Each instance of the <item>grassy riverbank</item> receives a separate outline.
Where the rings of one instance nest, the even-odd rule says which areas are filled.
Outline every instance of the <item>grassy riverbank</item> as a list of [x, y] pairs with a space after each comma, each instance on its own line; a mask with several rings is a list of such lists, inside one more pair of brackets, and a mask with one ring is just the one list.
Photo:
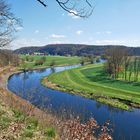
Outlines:
[[18, 139], [23, 140], [27, 139], [30, 140], [34, 139], [35, 140], [47, 140], [45, 139], [52, 140], [57, 139], [56, 132], [54, 128], [50, 127], [42, 127], [38, 121], [35, 117], [28, 116], [21, 112], [21, 111], [11, 108], [5, 104], [5, 103], [0, 100], [0, 139], [16, 140]]
[[[59, 66], [70, 65], [79, 64], [81, 59], [80, 57], [75, 57], [77, 56], [72, 57], [60, 56], [36, 56], [38, 55], [33, 56], [29, 55], [30, 56], [26, 55], [28, 56], [24, 55], [21, 55], [21, 59], [23, 59], [25, 63], [22, 63], [20, 66], [20, 68], [31, 69], [41, 68], [44, 67], [48, 67], [52, 65], [53, 66]], [[44, 62], [42, 62], [44, 63], [40, 65], [38, 64], [35, 63], [40, 60], [42, 57]]]
[[130, 83], [118, 80], [114, 80], [107, 77], [107, 75], [103, 72], [103, 68], [102, 64], [96, 64], [92, 65], [89, 65], [82, 67], [74, 69], [64, 71], [59, 73], [55, 73], [46, 78], [42, 81], [45, 85], [50, 87], [51, 88], [68, 92], [70, 93], [79, 94], [85, 97], [89, 98], [93, 98], [100, 102], [111, 105], [112, 106], [126, 110], [130, 110], [130, 106], [139, 106], [140, 104], [140, 92], [139, 94], [140, 88], [140, 83]]
[[[38, 109], [29, 103], [17, 96], [13, 94], [9, 91], [7, 90], [6, 85], [8, 77], [13, 73], [17, 71], [17, 69], [9, 66], [8, 66], [1, 69], [0, 70], [0, 82], [1, 80], [0, 89], [0, 139], [15, 140], [19, 139], [20, 140], [26, 139], [30, 140], [34, 139], [35, 140], [41, 139], [39, 140], [47, 140], [45, 139], [52, 140], [58, 140], [58, 134], [56, 131], [55, 127], [51, 122], [50, 120], [52, 119], [50, 115], [44, 114], [46, 113]], [[44, 116], [46, 118], [42, 119], [38, 119]]]

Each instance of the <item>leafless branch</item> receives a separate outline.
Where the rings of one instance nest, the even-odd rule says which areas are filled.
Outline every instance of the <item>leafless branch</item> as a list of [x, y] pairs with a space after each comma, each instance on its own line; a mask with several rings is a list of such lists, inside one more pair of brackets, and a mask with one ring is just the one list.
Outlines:
[[[56, 0], [56, 1], [61, 8], [67, 12], [74, 15], [82, 18], [86, 18], [90, 16], [92, 14], [95, 7], [89, 0]], [[43, 5], [45, 7], [47, 7], [47, 4], [41, 0], [36, 0]]]
[[13, 33], [17, 31], [16, 28], [22, 25], [21, 24], [21, 23], [19, 19], [17, 19], [11, 11], [11, 10], [10, 6], [7, 3], [6, 4], [4, 0], [0, 0], [0, 47], [4, 47], [8, 45], [13, 39]]
[[43, 5], [44, 7], [48, 7], [47, 6], [43, 1], [39, 0], [36, 0]]

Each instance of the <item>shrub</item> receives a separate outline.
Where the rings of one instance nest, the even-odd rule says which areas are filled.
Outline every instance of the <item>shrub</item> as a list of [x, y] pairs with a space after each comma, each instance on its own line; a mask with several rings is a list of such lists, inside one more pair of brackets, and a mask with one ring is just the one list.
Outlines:
[[56, 136], [55, 129], [53, 128], [47, 128], [44, 130], [44, 134], [49, 137], [54, 138]]
[[5, 111], [0, 109], [0, 118], [5, 112]]
[[44, 61], [41, 59], [37, 60], [36, 60], [35, 64], [36, 66], [39, 65], [43, 65]]
[[11, 110], [13, 111], [14, 115], [15, 121], [24, 121], [25, 119], [25, 115], [20, 111], [16, 109]]
[[46, 57], [44, 55], [42, 58], [41, 56], [41, 59], [44, 63], [46, 61]]
[[33, 60], [35, 59], [31, 56], [30, 56], [28, 61], [31, 62], [35, 61]]
[[38, 120], [34, 117], [28, 117], [26, 121], [27, 123], [27, 128], [30, 129], [35, 129], [38, 125]]
[[23, 135], [25, 137], [27, 137], [32, 138], [33, 136], [33, 131], [28, 129], [25, 129]]
[[82, 66], [84, 65], [86, 61], [84, 57], [82, 57], [80, 63]]
[[0, 129], [6, 129], [9, 125], [11, 121], [8, 117], [4, 116], [3, 115], [0, 119]]
[[100, 62], [100, 58], [97, 58], [96, 61], [96, 63], [99, 63]]
[[25, 59], [27, 61], [29, 61], [29, 56], [26, 56]]
[[50, 66], [54, 66], [56, 64], [55, 60], [52, 60], [51, 64], [50, 62]]

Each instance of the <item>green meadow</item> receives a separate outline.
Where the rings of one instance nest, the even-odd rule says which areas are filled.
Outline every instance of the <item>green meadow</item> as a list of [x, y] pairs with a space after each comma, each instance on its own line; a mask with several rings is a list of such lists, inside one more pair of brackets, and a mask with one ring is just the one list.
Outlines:
[[[40, 56], [34, 55], [36, 56], [28, 55], [30, 56], [22, 55], [20, 56], [23, 61], [24, 59], [24, 63], [23, 63], [19, 66], [22, 68], [30, 69], [43, 67], [47, 67], [52, 65], [55, 66], [70, 65], [72, 65], [80, 63], [80, 57], [74, 56], [73, 57], [67, 56], [69, 57], [63, 56]], [[35, 65], [36, 61], [40, 60], [41, 58], [45, 57], [45, 60], [43, 64], [41, 65]]]
[[100, 102], [111, 105], [112, 106], [126, 110], [130, 110], [131, 106], [138, 104], [140, 104], [140, 83], [128, 82], [120, 80], [116, 80], [109, 78], [106, 74], [103, 69], [103, 64], [91, 64], [85, 66], [57, 73], [55, 73], [49, 76], [48, 79], [50, 82], [54, 83], [59, 86], [59, 90], [65, 91], [76, 94], [81, 95], [88, 98], [93, 98]]

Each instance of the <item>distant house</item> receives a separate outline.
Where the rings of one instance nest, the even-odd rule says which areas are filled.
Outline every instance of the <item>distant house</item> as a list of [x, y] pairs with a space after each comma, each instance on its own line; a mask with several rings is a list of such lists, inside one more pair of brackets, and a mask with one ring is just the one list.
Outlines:
[[46, 53], [34, 52], [33, 55], [37, 55], [42, 56], [40, 55], [44, 56], [45, 54]]
[[24, 55], [26, 55], [27, 56], [31, 54], [29, 53], [28, 53]]

